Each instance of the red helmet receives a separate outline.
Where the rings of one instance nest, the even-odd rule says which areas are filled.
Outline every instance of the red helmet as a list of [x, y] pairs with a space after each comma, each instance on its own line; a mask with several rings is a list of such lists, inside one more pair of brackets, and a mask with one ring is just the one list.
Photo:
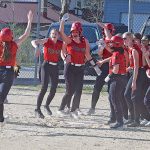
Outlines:
[[106, 23], [105, 26], [105, 27], [112, 32], [109, 33], [114, 34], [115, 30], [115, 29], [114, 25], [110, 23]]
[[3, 28], [0, 32], [0, 40], [6, 42], [12, 41], [13, 37], [13, 34], [11, 30], [9, 29], [11, 28]]
[[71, 31], [71, 32], [75, 30], [80, 32], [81, 34], [82, 30], [82, 24], [79, 22], [74, 22], [73, 24], [72, 22]]
[[111, 38], [111, 42], [113, 45], [113, 47], [122, 47], [123, 45], [123, 39], [119, 36], [114, 36]]

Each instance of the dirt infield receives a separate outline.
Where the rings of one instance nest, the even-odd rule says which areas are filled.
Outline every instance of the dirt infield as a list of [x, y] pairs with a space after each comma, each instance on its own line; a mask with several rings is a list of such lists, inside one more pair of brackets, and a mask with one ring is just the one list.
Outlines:
[[[143, 150], [150, 149], [150, 127], [146, 127], [130, 128], [124, 127], [123, 129], [113, 130], [109, 128], [109, 126], [104, 125], [109, 118], [109, 106], [107, 98], [107, 93], [102, 94], [98, 103], [96, 113], [94, 116], [81, 116], [80, 120], [75, 120], [69, 117], [69, 116], [64, 119], [57, 116], [56, 112], [64, 94], [62, 89], [58, 91], [51, 105], [52, 105], [53, 116], [51, 117], [47, 116], [42, 106], [42, 110], [46, 117], [47, 118], [43, 120], [35, 118], [34, 112], [38, 91], [38, 87], [33, 87], [13, 86], [10, 92], [8, 97], [9, 103], [5, 105], [5, 114], [10, 115], [7, 123], [0, 133], [0, 150], [131, 150]], [[81, 103], [81, 110], [85, 113], [88, 109], [90, 105], [91, 97], [91, 93], [86, 93], [84, 92], [82, 96]], [[46, 99], [47, 94], [44, 98]]]

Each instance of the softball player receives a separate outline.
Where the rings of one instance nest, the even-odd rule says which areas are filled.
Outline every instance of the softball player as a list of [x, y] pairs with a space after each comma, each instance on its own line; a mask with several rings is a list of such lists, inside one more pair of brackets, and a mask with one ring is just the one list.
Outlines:
[[17, 51], [20, 46], [25, 40], [29, 35], [30, 33], [31, 28], [31, 24], [33, 17], [33, 15], [31, 11], [29, 11], [28, 16], [28, 22], [27, 27], [23, 35], [21, 35], [18, 39], [14, 40], [13, 33], [9, 28], [3, 28], [0, 32], [0, 122], [1, 126], [4, 125], [4, 118], [3, 114], [4, 108], [4, 101], [8, 94], [11, 87], [13, 83], [15, 73], [14, 71], [14, 67], [16, 63], [16, 55]]
[[110, 127], [116, 129], [114, 128], [122, 127], [123, 125], [123, 117], [122, 98], [122, 94], [124, 90], [126, 83], [127, 76], [126, 75], [126, 63], [123, 46], [123, 40], [121, 37], [117, 36], [113, 36], [110, 41], [110, 47], [112, 50], [112, 55], [110, 59], [109, 66], [109, 74], [105, 80], [107, 83], [109, 79], [110, 81], [109, 80], [110, 84], [109, 93], [110, 100], [113, 106], [116, 118], [116, 124], [115, 124]]
[[[88, 112], [87, 114], [90, 115], [95, 113], [95, 108], [99, 98], [100, 94], [101, 91], [105, 83], [104, 79], [107, 77], [109, 70], [109, 63], [104, 63], [102, 60], [101, 62], [101, 68], [100, 68], [102, 72], [99, 76], [97, 76], [94, 87], [92, 95], [91, 107]], [[99, 51], [98, 53], [100, 57], [100, 58], [104, 59], [103, 60], [111, 57], [112, 53], [110, 51], [109, 47], [107, 45], [108, 39], [110, 39], [114, 33], [115, 31], [115, 29], [113, 25], [109, 23], [108, 24], [104, 24], [104, 25], [101, 23], [98, 24], [103, 28], [103, 33], [102, 31], [104, 41], [106, 45], [106, 47], [101, 49], [100, 47]], [[111, 112], [111, 118], [110, 122], [114, 122], [115, 120], [114, 112], [111, 102], [110, 105], [112, 112], [111, 110], [112, 114]]]
[[143, 98], [143, 94], [145, 90], [142, 88], [145, 87], [145, 70], [143, 66], [143, 59], [142, 52], [139, 46], [135, 45], [134, 42], [133, 35], [130, 33], [127, 32], [123, 34], [124, 43], [128, 48], [129, 55], [130, 67], [127, 68], [127, 70], [131, 72], [132, 75], [131, 76], [127, 84], [125, 92], [125, 98], [127, 102], [129, 111], [130, 113], [130, 118], [126, 124], [128, 124], [128, 127], [135, 127], [140, 125], [140, 115], [141, 113], [143, 117], [148, 119], [149, 117], [147, 113], [145, 111], [144, 103], [142, 102]]
[[[44, 60], [42, 65], [41, 66], [41, 82], [42, 86], [39, 94], [37, 100], [37, 108], [35, 109], [35, 113], [37, 114], [39, 118], [44, 118], [44, 116], [42, 112], [41, 111], [41, 106], [43, 99], [48, 87], [49, 80], [51, 80], [51, 86], [50, 90], [46, 103], [44, 107], [48, 114], [48, 115], [52, 115], [52, 112], [49, 107], [50, 104], [55, 95], [57, 86], [58, 86], [58, 74], [59, 76], [58, 67], [58, 61], [60, 60], [60, 56], [62, 47], [62, 41], [58, 40], [59, 36], [59, 34], [57, 30], [56, 29], [52, 29], [50, 33], [50, 37], [48, 38], [43, 39], [39, 39], [31, 41], [32, 44], [34, 48], [38, 49], [38, 45], [43, 45], [44, 47]], [[39, 53], [39, 50], [37, 50], [37, 53]]]
[[66, 88], [66, 92], [64, 96], [63, 97], [62, 102], [59, 109], [58, 113], [59, 115], [63, 115], [64, 109], [66, 105], [70, 102], [73, 95], [74, 95], [73, 102], [72, 100], [71, 116], [77, 119], [80, 112], [79, 108], [81, 95], [82, 93], [83, 81], [84, 72], [85, 56], [87, 60], [90, 60], [90, 63], [94, 66], [96, 65], [92, 58], [90, 54], [90, 48], [88, 40], [83, 37], [82, 34], [82, 24], [79, 22], [74, 22], [72, 25], [70, 33], [71, 31], [71, 33], [69, 37], [64, 33], [64, 20], [62, 19], [60, 23], [60, 33], [63, 40], [65, 42], [63, 46], [63, 58], [66, 63], [65, 68], [65, 76]]

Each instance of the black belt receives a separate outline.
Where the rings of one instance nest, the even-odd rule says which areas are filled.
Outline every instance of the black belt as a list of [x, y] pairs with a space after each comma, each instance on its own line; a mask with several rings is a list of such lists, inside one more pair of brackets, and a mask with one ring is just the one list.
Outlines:
[[0, 66], [0, 69], [14, 69], [14, 67], [12, 66]]

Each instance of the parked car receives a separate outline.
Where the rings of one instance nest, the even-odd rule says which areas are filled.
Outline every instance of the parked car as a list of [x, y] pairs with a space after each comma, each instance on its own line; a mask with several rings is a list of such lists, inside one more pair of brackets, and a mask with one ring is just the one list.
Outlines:
[[142, 35], [150, 35], [150, 15], [143, 25], [141, 32]]
[[0, 30], [6, 27], [10, 27], [7, 23], [1, 20], [0, 21]]
[[[82, 22], [83, 32], [83, 36], [87, 38], [90, 44], [90, 50], [92, 57], [96, 58], [94, 59], [99, 59], [97, 52], [98, 52], [98, 46], [96, 44], [97, 41], [102, 38], [102, 34], [101, 27], [100, 27], [95, 23]], [[88, 63], [86, 63], [85, 66], [85, 75], [89, 75], [96, 76], [96, 73], [92, 66]], [[123, 24], [114, 24], [114, 25], [116, 29], [115, 33], [117, 34], [118, 33], [123, 33], [127, 31], [127, 26], [126, 26]], [[59, 30], [59, 22], [55, 22], [57, 23], [52, 23], [49, 27], [46, 37], [49, 37], [51, 29], [55, 28]], [[64, 30], [66, 34], [66, 35], [70, 35], [70, 30], [72, 23], [73, 22], [65, 22], [65, 25]], [[63, 72], [63, 67], [64, 69], [63, 62], [64, 61], [60, 61], [59, 64], [59, 66], [60, 74], [64, 73]]]

